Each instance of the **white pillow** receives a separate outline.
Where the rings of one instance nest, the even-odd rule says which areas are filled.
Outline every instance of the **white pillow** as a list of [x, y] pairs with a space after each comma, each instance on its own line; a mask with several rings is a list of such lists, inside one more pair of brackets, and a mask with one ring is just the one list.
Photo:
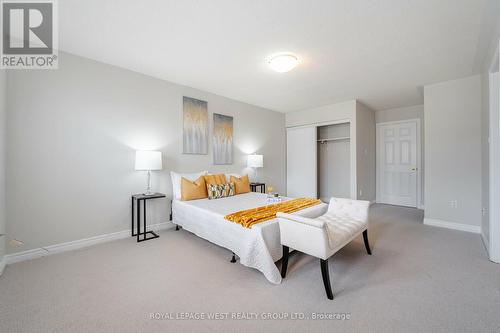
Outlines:
[[173, 192], [173, 198], [179, 200], [181, 197], [181, 179], [184, 178], [193, 181], [197, 179], [201, 176], [209, 174], [208, 173], [208, 171], [203, 171], [196, 173], [189, 173], [191, 174], [183, 173], [178, 173], [171, 171], [171, 177]]

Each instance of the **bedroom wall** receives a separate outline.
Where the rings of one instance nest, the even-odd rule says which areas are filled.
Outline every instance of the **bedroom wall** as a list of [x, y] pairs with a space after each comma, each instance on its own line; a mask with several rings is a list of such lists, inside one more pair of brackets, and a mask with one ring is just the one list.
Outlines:
[[[60, 53], [58, 71], [13, 71], [8, 80], [7, 180], [9, 235], [26, 243], [22, 248], [8, 248], [9, 253], [130, 229], [130, 194], [145, 191], [146, 173], [134, 171], [135, 150], [143, 149], [162, 150], [165, 170], [153, 174], [154, 189], [171, 196], [170, 170], [185, 172], [201, 171], [246, 173], [246, 154], [257, 153], [264, 155], [264, 168], [258, 171], [260, 179], [273, 186], [283, 194], [285, 189], [285, 115], [191, 88], [178, 85], [112, 66], [69, 54]], [[234, 165], [213, 166], [210, 143], [209, 155], [182, 155], [182, 99], [183, 95], [207, 101], [211, 128], [213, 112], [234, 116]], [[162, 199], [150, 203], [148, 224], [167, 222], [170, 211], [170, 201]]]
[[[449, 222], [472, 226], [471, 230], [478, 230], [481, 222], [481, 175], [482, 171], [481, 154], [481, 77], [477, 75], [467, 78], [430, 85], [424, 87], [425, 111], [425, 168], [426, 172], [425, 187], [425, 218], [428, 222], [434, 220]], [[457, 206], [453, 207], [451, 202], [456, 200]]]
[[[0, 70], [0, 234], [4, 234], [6, 231], [5, 186], [5, 166], [6, 162], [5, 158], [6, 138], [6, 90], [6, 77], [7, 75], [5, 70]], [[2, 273], [3, 267], [3, 259], [5, 252], [6, 240], [6, 236], [0, 236], [0, 274]]]
[[375, 114], [375, 119], [376, 123], [380, 123], [394, 121], [400, 121], [412, 119], [420, 119], [423, 126], [424, 116], [424, 105], [416, 105], [414, 106], [404, 107], [384, 110], [376, 111]]
[[286, 127], [290, 127], [297, 126], [342, 120], [354, 119], [356, 110], [356, 100], [352, 100], [346, 102], [338, 103], [310, 109], [286, 113]]
[[375, 202], [376, 198], [376, 136], [375, 113], [373, 110], [361, 103], [357, 102], [356, 105], [356, 123], [357, 127], [356, 132], [357, 137], [356, 139], [357, 147], [356, 151], [357, 155], [357, 198], [363, 200]]

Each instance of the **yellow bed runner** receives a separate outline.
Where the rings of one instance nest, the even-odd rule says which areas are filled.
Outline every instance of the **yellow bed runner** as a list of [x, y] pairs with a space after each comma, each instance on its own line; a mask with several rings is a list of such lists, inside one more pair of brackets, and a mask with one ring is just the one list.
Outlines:
[[225, 216], [225, 219], [241, 225], [244, 227], [249, 228], [256, 224], [275, 218], [278, 212], [287, 213], [292, 213], [321, 203], [321, 201], [317, 199], [303, 198], [298, 198], [279, 203], [246, 210], [236, 212]]

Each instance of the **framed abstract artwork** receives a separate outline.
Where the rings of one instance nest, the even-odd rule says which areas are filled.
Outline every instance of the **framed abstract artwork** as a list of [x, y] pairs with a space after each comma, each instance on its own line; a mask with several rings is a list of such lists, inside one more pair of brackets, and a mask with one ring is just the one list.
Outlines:
[[208, 154], [208, 109], [207, 102], [188, 97], [183, 97], [183, 154]]
[[214, 113], [213, 116], [213, 152], [214, 164], [218, 165], [229, 164], [233, 164], [233, 117]]

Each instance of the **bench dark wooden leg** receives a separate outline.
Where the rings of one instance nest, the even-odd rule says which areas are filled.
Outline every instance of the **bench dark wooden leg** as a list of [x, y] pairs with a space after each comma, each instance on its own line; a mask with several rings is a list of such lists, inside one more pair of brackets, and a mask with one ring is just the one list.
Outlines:
[[333, 295], [330, 282], [329, 273], [328, 263], [328, 259], [326, 260], [320, 259], [322, 276], [324, 285], [327, 296], [328, 299], [333, 300]]
[[371, 252], [371, 251], [368, 239], [368, 234], [366, 229], [363, 233], [363, 237], [366, 250], [369, 255], [373, 254]]
[[232, 263], [236, 263], [236, 258], [234, 252], [232, 254], [232, 259], [229, 261]]
[[282, 260], [281, 275], [283, 279], [284, 277], [285, 279], [287, 270], [289, 255], [289, 247], [285, 246], [283, 246], [283, 255]]

